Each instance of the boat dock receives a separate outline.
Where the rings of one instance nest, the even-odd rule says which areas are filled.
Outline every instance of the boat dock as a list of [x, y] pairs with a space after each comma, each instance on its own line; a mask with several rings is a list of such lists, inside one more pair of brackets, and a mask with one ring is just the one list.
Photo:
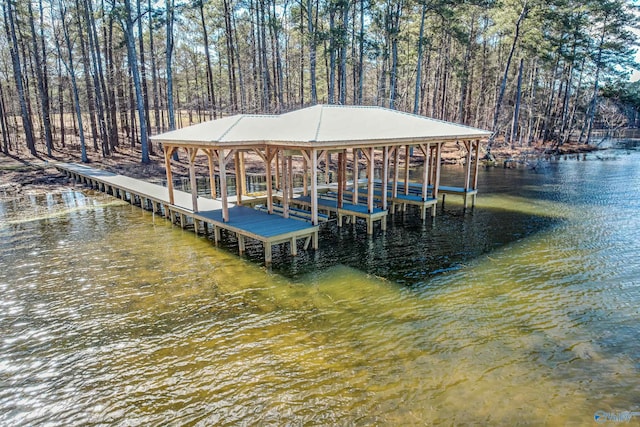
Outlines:
[[[167, 181], [166, 187], [75, 164], [59, 164], [58, 168], [79, 181], [166, 217], [184, 227], [192, 225], [195, 232], [212, 227], [216, 244], [223, 230], [236, 236], [240, 253], [244, 253], [247, 238], [263, 243], [265, 264], [272, 262], [272, 245], [288, 244], [291, 255], [296, 255], [300, 240], [303, 248], [318, 248], [318, 231], [320, 224], [335, 217], [340, 228], [346, 218], [352, 222], [365, 221], [368, 235], [372, 235], [376, 224], [386, 231], [388, 214], [411, 205], [417, 206], [424, 221], [428, 208], [435, 217], [438, 192], [448, 191], [440, 185], [443, 144], [463, 142], [466, 151], [464, 195], [477, 189], [480, 140], [491, 135], [488, 131], [378, 107], [317, 105], [280, 115], [235, 115], [152, 136], [151, 140], [162, 145]], [[259, 161], [251, 167], [261, 169], [266, 179], [266, 193], [258, 197], [247, 192], [245, 160], [248, 155]], [[189, 169], [190, 193], [174, 190], [172, 174], [173, 156], [184, 155]], [[199, 196], [197, 190], [196, 164], [208, 166], [209, 183], [219, 178], [220, 188], [212, 185], [210, 198]], [[422, 163], [420, 182], [409, 182], [411, 160]], [[294, 186], [294, 165], [303, 171], [303, 182]], [[235, 194], [231, 196], [227, 181], [229, 174], [235, 174]], [[337, 177], [335, 184], [330, 185], [330, 176]], [[453, 194], [461, 194], [454, 187]]]
[[78, 182], [126, 201], [132, 204], [161, 215], [184, 228], [191, 224], [196, 234], [200, 233], [200, 227], [206, 235], [210, 226], [213, 231], [215, 242], [219, 244], [222, 230], [236, 235], [240, 254], [244, 253], [247, 238], [259, 241], [264, 245], [265, 261], [268, 265], [272, 260], [272, 246], [288, 242], [291, 255], [297, 255], [298, 242], [302, 240], [304, 250], [311, 245], [314, 249], [318, 249], [318, 227], [305, 222], [266, 213], [245, 206], [233, 205], [229, 206], [230, 220], [225, 222], [222, 216], [222, 203], [217, 200], [198, 196], [198, 211], [194, 211], [191, 193], [174, 190], [174, 201], [170, 202], [168, 188], [159, 185], [78, 164], [60, 163], [55, 167]]

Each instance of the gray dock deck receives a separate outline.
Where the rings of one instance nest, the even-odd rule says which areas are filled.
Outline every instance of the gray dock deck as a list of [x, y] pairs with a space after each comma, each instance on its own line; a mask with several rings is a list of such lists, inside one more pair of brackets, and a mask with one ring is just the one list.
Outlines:
[[[343, 226], [343, 220], [345, 217], [350, 218], [353, 223], [357, 217], [364, 219], [367, 225], [367, 234], [373, 234], [373, 226], [375, 222], [380, 221], [382, 231], [386, 230], [386, 219], [388, 211], [377, 208], [373, 208], [373, 212], [369, 212], [366, 205], [357, 205], [344, 201], [342, 207], [338, 207], [337, 199], [323, 196], [318, 197], [318, 209], [330, 213], [334, 213], [337, 215], [339, 228]], [[291, 203], [306, 207], [311, 206], [311, 196], [298, 196], [291, 200]]]
[[177, 219], [184, 229], [190, 218], [197, 234], [202, 223], [206, 233], [208, 224], [212, 226], [216, 243], [220, 242], [220, 231], [225, 230], [236, 234], [240, 253], [245, 251], [246, 237], [263, 242], [266, 263], [272, 262], [272, 245], [289, 242], [291, 255], [297, 255], [297, 240], [303, 238], [305, 250], [311, 242], [316, 250], [318, 246], [318, 227], [303, 221], [281, 217], [243, 206], [231, 205], [229, 209], [229, 221], [225, 222], [222, 217], [222, 203], [218, 200], [198, 196], [198, 212], [193, 211], [192, 197], [190, 193], [174, 190], [174, 204], [169, 203], [169, 193], [166, 187], [83, 165], [64, 163], [59, 163], [55, 167], [80, 182], [134, 204], [139, 204], [141, 208], [162, 214], [173, 221]]

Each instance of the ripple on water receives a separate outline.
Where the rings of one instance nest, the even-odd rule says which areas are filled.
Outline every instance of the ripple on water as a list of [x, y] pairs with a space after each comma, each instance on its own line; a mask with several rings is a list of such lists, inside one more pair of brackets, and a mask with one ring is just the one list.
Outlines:
[[[640, 348], [637, 338], [640, 294], [638, 203], [618, 186], [639, 181], [628, 163], [605, 169], [582, 162], [548, 169], [543, 188], [528, 174], [499, 170], [484, 171], [482, 179], [495, 179], [496, 189], [506, 177], [524, 182], [522, 194], [486, 195], [486, 205], [463, 215], [459, 204], [449, 203], [432, 224], [423, 225], [411, 216], [395, 218], [385, 236], [354, 238], [353, 230], [327, 230], [337, 244], [301, 261], [279, 258], [272, 272], [234, 254], [168, 224], [164, 220], [103, 198], [76, 193], [45, 202], [37, 200], [12, 204], [10, 216], [35, 205], [56, 206], [54, 214], [43, 208], [32, 219], [0, 225], [0, 425], [87, 424], [146, 425], [186, 424], [217, 425], [260, 424], [519, 424], [582, 425], [592, 422], [595, 410], [637, 410]], [[592, 183], [607, 182], [603, 192]]]

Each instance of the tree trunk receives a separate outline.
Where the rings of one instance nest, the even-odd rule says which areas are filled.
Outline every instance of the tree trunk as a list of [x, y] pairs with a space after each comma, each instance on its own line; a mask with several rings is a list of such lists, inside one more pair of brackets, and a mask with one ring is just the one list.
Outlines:
[[511, 134], [510, 137], [512, 145], [515, 139], [518, 139], [519, 117], [521, 99], [522, 79], [523, 70], [524, 64], [524, 58], [521, 58], [519, 68], [517, 85], [516, 96], [513, 119]]
[[91, 1], [84, 0], [84, 17], [87, 23], [89, 50], [91, 56], [93, 87], [95, 92], [98, 122], [100, 132], [102, 153], [103, 157], [110, 154], [109, 138], [106, 125], [104, 104], [103, 99], [103, 89], [100, 80], [103, 76], [97, 38], [94, 32], [95, 26], [92, 9], [90, 10]]
[[358, 103], [360, 106], [363, 102], [364, 88], [364, 26], [364, 0], [360, 0], [360, 24], [359, 49], [358, 72]]
[[283, 77], [282, 62], [280, 50], [280, 42], [279, 23], [277, 22], [276, 7], [275, 1], [273, 1], [272, 6], [273, 6], [272, 10], [271, 25], [270, 25], [272, 33], [272, 49], [275, 54], [274, 60], [275, 62], [275, 74], [274, 79], [277, 83], [277, 92], [278, 108], [280, 109], [284, 108], [283, 88]]
[[113, 14], [109, 12], [106, 27], [104, 22], [106, 14], [104, 7], [104, 0], [100, 3], [103, 16], [103, 28], [105, 64], [107, 69], [106, 82], [106, 88], [105, 96], [108, 101], [108, 116], [110, 123], [109, 129], [110, 137], [109, 135], [110, 150], [114, 151], [119, 144], [118, 125], [118, 120], [117, 101], [115, 88], [116, 84], [115, 79], [116, 74], [113, 55], [113, 29], [114, 23]]
[[135, 42], [133, 34], [133, 24], [131, 14], [131, 7], [130, 0], [124, 0], [125, 10], [125, 39], [127, 46], [128, 60], [133, 80], [135, 91], [138, 114], [141, 149], [142, 163], [149, 163], [150, 161], [148, 149], [147, 128], [142, 91], [139, 72], [137, 64], [137, 57], [135, 47]]
[[225, 23], [225, 33], [227, 56], [227, 70], [229, 85], [229, 104], [232, 112], [236, 112], [238, 108], [237, 90], [236, 77], [235, 50], [232, 17], [233, 19], [234, 12], [230, 3], [229, 0], [223, 0]]
[[157, 75], [157, 67], [154, 42], [153, 19], [151, 0], [148, 0], [147, 6], [149, 11], [149, 16], [148, 27], [150, 48], [151, 64], [152, 90], [154, 118], [156, 133], [160, 133], [161, 129], [160, 125], [159, 98]]
[[[74, 106], [78, 127], [78, 133], [80, 141], [81, 153], [81, 160], [84, 164], [88, 162], [85, 139], [82, 115], [77, 80], [75, 74], [75, 68], [72, 47], [67, 24], [66, 21], [66, 7], [64, 7], [61, 0], [59, 0], [60, 14], [65, 42], [67, 47], [68, 61], [65, 65], [71, 78], [74, 102]], [[62, 57], [60, 46], [56, 41], [59, 57]], [[54, 19], [52, 15], [52, 20]]]
[[316, 54], [317, 44], [316, 33], [314, 29], [314, 23], [312, 9], [312, 0], [307, 0], [307, 22], [309, 42], [309, 58], [310, 78], [311, 100], [311, 104], [317, 104], [316, 68]]
[[339, 85], [339, 97], [341, 106], [346, 104], [347, 66], [347, 46], [348, 22], [349, 2], [342, 2], [342, 25], [340, 45], [340, 62]]
[[8, 132], [9, 132], [7, 120], [7, 113], [6, 109], [5, 102], [4, 92], [2, 88], [2, 84], [0, 82], [0, 131], [2, 132], [3, 140], [3, 151], [7, 156], [9, 153], [9, 137]]
[[[137, 19], [136, 17], [138, 33], [140, 56], [140, 76], [142, 88], [145, 118], [148, 124], [150, 120], [148, 89], [147, 82], [145, 53], [144, 46], [144, 40], [142, 28], [142, 18], [143, 16], [141, 8], [141, 0], [137, 0]], [[153, 152], [152, 144], [149, 140], [149, 151]], [[148, 125], [148, 131], [150, 130]]]
[[335, 104], [335, 70], [336, 62], [335, 31], [335, 5], [330, 2], [329, 19], [329, 70], [328, 100], [329, 104]]
[[496, 101], [492, 129], [492, 133], [487, 146], [489, 151], [495, 139], [498, 129], [498, 123], [506, 86], [512, 58], [516, 48], [519, 37], [521, 25], [529, 11], [528, 2], [525, 1], [523, 8], [516, 23], [514, 36], [511, 48], [506, 63], [498, 97]]
[[458, 118], [457, 116], [458, 123], [464, 124], [465, 120], [467, 100], [467, 94], [470, 78], [470, 74], [472, 69], [469, 65], [472, 54], [472, 45], [474, 44], [475, 36], [475, 24], [476, 20], [475, 9], [471, 16], [471, 22], [469, 32], [469, 36], [467, 40], [467, 45], [465, 51], [464, 59], [462, 67], [462, 74], [460, 88], [460, 98], [458, 112]]
[[[203, 0], [199, 0], [198, 5], [201, 21], [201, 26], [203, 34], [205, 56], [206, 60], [206, 69], [207, 89], [209, 108], [210, 114], [210, 118], [216, 119], [217, 117], [215, 95], [215, 90], [213, 80], [211, 61], [209, 46], [208, 32], [207, 30], [205, 17], [204, 15]], [[226, 0], [224, 0], [225, 6], [226, 8]]]
[[607, 25], [603, 25], [602, 33], [600, 39], [597, 58], [596, 63], [596, 70], [593, 87], [593, 94], [587, 120], [587, 133], [586, 141], [587, 145], [590, 142], [592, 133], [596, 109], [597, 109], [597, 103], [599, 83], [599, 79], [602, 63], [602, 55], [603, 51]]
[[395, 10], [391, 10], [390, 20], [392, 23], [391, 33], [389, 35], [391, 38], [391, 47], [392, 59], [390, 73], [390, 82], [389, 105], [389, 109], [395, 109], [395, 103], [397, 83], [398, 46], [399, 23], [401, 11], [401, 3], [399, 2], [394, 6]]
[[5, 23], [5, 28], [8, 40], [11, 41], [9, 45], [16, 86], [18, 93], [22, 120], [28, 149], [33, 156], [37, 155], [35, 144], [35, 140], [33, 132], [33, 126], [31, 116], [28, 111], [26, 97], [22, 77], [22, 70], [16, 33], [15, 23], [16, 17], [14, 16], [15, 12], [12, 6], [12, 2], [8, 1], [3, 8]]
[[40, 54], [40, 50], [35, 29], [33, 11], [31, 1], [26, 4], [28, 4], [29, 19], [33, 48], [32, 52], [36, 63], [35, 67], [40, 104], [40, 108], [42, 116], [45, 136], [45, 141], [47, 150], [47, 154], [50, 158], [52, 155], [52, 137], [50, 116], [49, 103], [49, 94], [45, 87], [45, 82], [46, 76], [43, 75], [43, 59]]
[[416, 73], [416, 81], [414, 95], [414, 101], [413, 114], [419, 114], [420, 96], [420, 92], [422, 81], [422, 67], [424, 36], [424, 30], [425, 18], [427, 7], [426, 0], [422, 5], [421, 11], [420, 26], [418, 42], [417, 62]]
[[169, 124], [169, 130], [176, 130], [173, 93], [173, 84], [172, 61], [174, 44], [173, 37], [174, 13], [174, 0], [165, 0], [167, 17], [166, 15], [166, 65], [167, 97], [167, 104]]

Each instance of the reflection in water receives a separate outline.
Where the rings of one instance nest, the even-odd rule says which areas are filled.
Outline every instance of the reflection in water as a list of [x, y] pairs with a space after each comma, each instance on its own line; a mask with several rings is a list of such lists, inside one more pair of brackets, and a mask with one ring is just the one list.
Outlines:
[[639, 208], [640, 171], [633, 168], [640, 156], [631, 154], [609, 162], [563, 162], [547, 166], [542, 172], [494, 169], [482, 173], [482, 187], [493, 191], [480, 197], [476, 209], [463, 215], [461, 205], [450, 197], [434, 222], [423, 225], [413, 216], [395, 218], [389, 231], [371, 239], [350, 229], [324, 231], [334, 244], [292, 260], [282, 255], [272, 270], [213, 246], [205, 239], [171, 226], [164, 220], [106, 196], [88, 192], [0, 202], [0, 425], [171, 424], [486, 424], [584, 425], [592, 422], [595, 411], [638, 411], [640, 264], [636, 261], [640, 246]]

